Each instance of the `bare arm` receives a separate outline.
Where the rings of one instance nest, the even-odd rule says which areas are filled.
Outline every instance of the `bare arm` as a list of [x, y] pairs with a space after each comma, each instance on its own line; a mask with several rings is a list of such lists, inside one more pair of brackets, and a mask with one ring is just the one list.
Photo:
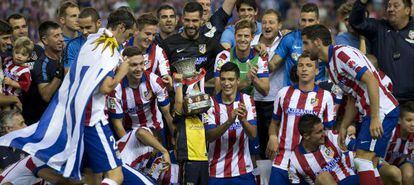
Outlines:
[[148, 146], [150, 146], [159, 151], [163, 153], [168, 152], [162, 145], [148, 130], [141, 128], [139, 128], [136, 133], [136, 137], [144, 144]]
[[278, 69], [283, 65], [281, 65], [283, 62], [283, 60], [279, 55], [275, 54], [269, 62], [269, 73], [270, 73], [277, 70]]
[[264, 96], [267, 96], [269, 92], [270, 89], [269, 78], [255, 78], [254, 77], [253, 84], [256, 89], [260, 93]]
[[222, 136], [234, 122], [235, 121], [227, 120], [226, 122], [222, 124], [215, 128], [210, 129], [206, 131], [206, 138], [208, 142], [212, 142], [216, 140]]
[[175, 100], [174, 109], [177, 114], [182, 115], [183, 113], [183, 95], [182, 78], [182, 74], [175, 74], [174, 73], [173, 78], [176, 84], [175, 85]]
[[269, 135], [269, 139], [266, 150], [266, 154], [268, 157], [273, 159], [276, 155], [276, 153], [278, 149], [278, 134], [280, 122], [281, 121], [277, 120], [272, 119], [271, 123], [270, 123], [268, 131]]
[[114, 90], [115, 88], [122, 80], [126, 75], [128, 73], [129, 63], [127, 58], [119, 67], [114, 77], [106, 77], [102, 83], [99, 89], [99, 91], [103, 94], [108, 94]]
[[231, 15], [236, 2], [236, 0], [225, 0], [223, 3], [222, 7], [224, 11], [225, 11], [227, 15]]
[[136, 137], [143, 143], [148, 146], [150, 146], [159, 151], [163, 154], [163, 160], [164, 166], [165, 164], [164, 170], [169, 168], [168, 167], [171, 165], [170, 155], [169, 157], [168, 149], [167, 151], [162, 145], [148, 130], [141, 128], [139, 128], [136, 133]]
[[[219, 77], [215, 77], [214, 79], [215, 83], [215, 93], [213, 94], [216, 94], [221, 91], [220, 77], [219, 79]], [[240, 84], [243, 82], [239, 83], [239, 88], [240, 86], [241, 88]]]
[[339, 129], [338, 143], [340, 147], [344, 150], [348, 149], [347, 148], [345, 144], [345, 141], [347, 133], [347, 128], [352, 124], [357, 113], [357, 111], [355, 107], [355, 102], [354, 98], [348, 95], [347, 98], [347, 100], [345, 108], [345, 112], [341, 123]]
[[13, 80], [8, 77], [5, 77], [4, 80], [4, 84], [7, 85], [8, 85], [15, 88], [21, 89], [20, 84], [16, 81]]
[[126, 133], [125, 129], [124, 128], [122, 123], [123, 121], [122, 117], [121, 119], [113, 119], [115, 118], [111, 119], [114, 129], [115, 133], [119, 138], [123, 137]]
[[170, 133], [174, 133], [175, 129], [175, 125], [173, 123], [173, 119], [170, 113], [170, 104], [169, 104], [165, 106], [161, 106], [160, 108], [163, 115], [165, 119], [169, 129], [170, 129]]
[[38, 84], [38, 90], [40, 94], [42, 99], [46, 102], [49, 102], [53, 96], [56, 91], [59, 87], [61, 83], [61, 80], [55, 77], [54, 77], [51, 82], [47, 83], [42, 83]]
[[370, 116], [371, 120], [370, 127], [371, 136], [375, 139], [376, 139], [382, 136], [383, 132], [382, 124], [380, 120], [379, 109], [379, 85], [377, 79], [375, 78], [371, 72], [367, 71], [362, 75], [361, 81], [366, 84], [368, 91], [369, 100], [370, 106]]

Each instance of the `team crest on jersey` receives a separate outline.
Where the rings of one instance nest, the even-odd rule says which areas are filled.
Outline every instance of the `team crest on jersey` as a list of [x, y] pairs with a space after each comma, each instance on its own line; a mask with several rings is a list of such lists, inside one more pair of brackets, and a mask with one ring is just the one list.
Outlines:
[[33, 51], [31, 56], [31, 60], [35, 61], [36, 60], [38, 59], [37, 53], [34, 51]]
[[225, 61], [223, 59], [219, 59], [217, 62], [217, 70], [219, 71], [221, 67], [225, 64]]
[[325, 156], [327, 156], [331, 158], [335, 157], [334, 156], [334, 151], [331, 147], [327, 147], [327, 149], [326, 147], [324, 152]]
[[414, 44], [414, 30], [410, 30], [408, 34], [408, 38], [405, 39], [406, 41], [412, 44]]
[[297, 59], [302, 55], [300, 54], [295, 52], [291, 54], [291, 58], [295, 60], [295, 61], [299, 60]]
[[319, 98], [318, 100], [315, 96], [315, 98], [311, 98], [310, 102], [311, 100], [311, 105], [313, 106], [317, 106], [319, 102]]
[[205, 54], [207, 49], [206, 46], [206, 44], [199, 44], [199, 51], [201, 54]]
[[151, 95], [149, 91], [144, 91], [143, 96], [144, 94], [144, 98], [147, 100], [150, 100], [151, 99]]
[[108, 108], [111, 109], [115, 109], [116, 105], [116, 99], [113, 97], [108, 97], [107, 104]]

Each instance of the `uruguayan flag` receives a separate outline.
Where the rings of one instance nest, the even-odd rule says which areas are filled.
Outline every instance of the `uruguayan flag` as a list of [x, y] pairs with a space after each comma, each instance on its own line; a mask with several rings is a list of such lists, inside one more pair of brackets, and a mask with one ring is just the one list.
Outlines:
[[117, 49], [118, 45], [115, 39], [109, 31], [105, 29], [100, 29], [97, 34], [90, 35], [80, 51], [78, 61], [71, 66], [69, 73], [65, 77], [60, 88], [55, 94], [48, 107], [42, 116], [39, 122], [26, 128], [8, 134], [0, 138], [0, 145], [5, 146], [10, 146], [21, 149], [45, 162], [49, 166], [63, 174], [66, 177], [80, 179], [80, 168], [83, 152], [83, 117], [87, 102], [91, 97], [92, 93], [108, 73], [115, 68], [120, 60], [120, 55]]

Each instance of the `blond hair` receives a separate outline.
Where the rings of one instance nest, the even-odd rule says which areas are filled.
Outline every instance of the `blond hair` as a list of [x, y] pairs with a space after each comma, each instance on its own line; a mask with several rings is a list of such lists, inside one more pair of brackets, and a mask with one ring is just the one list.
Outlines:
[[13, 46], [13, 50], [18, 51], [18, 52], [30, 55], [32, 52], [34, 48], [34, 43], [29, 39], [31, 38], [25, 37], [20, 37], [14, 42]]

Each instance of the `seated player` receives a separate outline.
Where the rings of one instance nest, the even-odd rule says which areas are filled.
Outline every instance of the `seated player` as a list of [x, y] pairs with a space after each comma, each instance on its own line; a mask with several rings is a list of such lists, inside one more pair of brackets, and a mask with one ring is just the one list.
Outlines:
[[171, 164], [170, 159], [169, 152], [162, 145], [157, 139], [159, 135], [155, 128], [140, 127], [131, 131], [125, 135], [117, 142], [118, 148], [120, 152], [120, 157], [125, 165], [127, 164], [137, 170], [144, 171], [148, 161], [151, 157], [151, 156], [157, 152], [161, 152], [163, 165], [165, 169], [168, 169]]
[[[358, 184], [358, 178], [352, 169], [348, 167], [343, 159], [343, 154], [337, 142], [338, 141], [337, 136], [330, 130], [324, 132], [324, 127], [319, 117], [311, 114], [308, 114], [301, 116], [298, 124], [299, 132], [302, 137], [301, 141], [292, 154], [290, 160], [290, 169], [291, 180], [293, 184], [298, 184], [303, 181], [307, 182], [309, 184], [320, 184], [324, 185], [339, 184], [350, 184], [354, 185]], [[323, 173], [328, 172], [329, 174]]]
[[124, 136], [130, 130], [142, 127], [152, 127], [159, 131], [164, 127], [160, 108], [171, 131], [173, 131], [172, 118], [169, 111], [169, 107], [170, 103], [168, 98], [168, 94], [165, 86], [160, 77], [151, 72], [145, 71], [144, 57], [135, 46], [129, 46], [124, 50], [122, 55], [128, 59], [130, 63], [127, 75], [123, 78], [121, 82], [110, 95], [108, 99], [108, 106], [109, 112], [116, 134], [120, 137]]
[[393, 165], [397, 166], [401, 170], [402, 180], [402, 185], [410, 185], [414, 184], [414, 122], [414, 102], [410, 101], [400, 106], [400, 116], [399, 123], [394, 130], [390, 141], [388, 147], [385, 157], [385, 161]]

